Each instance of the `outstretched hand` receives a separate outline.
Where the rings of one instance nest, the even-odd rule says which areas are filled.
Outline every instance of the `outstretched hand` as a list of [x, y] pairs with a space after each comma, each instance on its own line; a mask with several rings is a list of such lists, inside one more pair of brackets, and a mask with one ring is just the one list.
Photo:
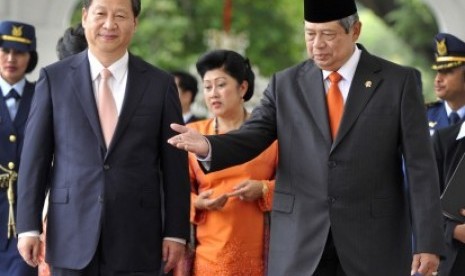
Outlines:
[[204, 157], [208, 156], [209, 150], [209, 145], [206, 138], [201, 134], [197, 131], [189, 128], [185, 126], [173, 123], [170, 126], [173, 130], [179, 133], [179, 134], [172, 137], [168, 139], [168, 143], [175, 147], [195, 154], [200, 157]]

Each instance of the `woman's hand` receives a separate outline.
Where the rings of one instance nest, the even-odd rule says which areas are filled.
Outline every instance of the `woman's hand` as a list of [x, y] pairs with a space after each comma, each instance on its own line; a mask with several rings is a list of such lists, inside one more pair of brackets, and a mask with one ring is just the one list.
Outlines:
[[210, 199], [210, 196], [214, 193], [212, 189], [201, 192], [194, 203], [194, 207], [199, 210], [219, 210], [223, 208], [226, 203], [228, 199], [228, 195], [224, 194], [216, 198], [214, 198]]
[[266, 185], [264, 182], [256, 180], [247, 180], [239, 184], [234, 187], [234, 191], [228, 194], [229, 197], [237, 196], [242, 200], [250, 202], [250, 201], [254, 201], [261, 198], [263, 195], [264, 185]]

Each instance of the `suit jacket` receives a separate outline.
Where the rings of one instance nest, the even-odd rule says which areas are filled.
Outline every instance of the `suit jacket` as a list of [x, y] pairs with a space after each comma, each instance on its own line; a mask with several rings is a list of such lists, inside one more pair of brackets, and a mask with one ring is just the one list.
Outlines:
[[[248, 160], [264, 149], [277, 138], [279, 142], [279, 160], [271, 221], [271, 233], [268, 275], [312, 275], [320, 261], [329, 230], [332, 235], [341, 264], [347, 275], [409, 275], [412, 256], [412, 230], [416, 243], [413, 252], [443, 253], [443, 244], [438, 184], [432, 148], [429, 138], [422, 96], [414, 69], [402, 67], [371, 55], [363, 50], [350, 90], [338, 134], [333, 143], [330, 135], [322, 73], [320, 69], [310, 60], [280, 72], [273, 76], [261, 102], [241, 129], [230, 134], [209, 137], [212, 149], [211, 169], [215, 170]], [[407, 200], [402, 161], [404, 155], [411, 201]]]
[[[440, 191], [442, 193], [453, 174], [461, 158], [465, 152], [465, 139], [456, 139], [462, 124], [457, 124], [452, 126], [441, 129], [435, 132], [433, 136], [433, 142], [436, 158], [440, 180]], [[459, 267], [464, 267], [465, 260], [457, 259], [456, 257], [459, 252], [465, 252], [465, 244], [458, 241], [453, 238], [453, 232], [456, 226], [460, 224], [460, 223], [444, 217], [444, 234], [446, 241], [446, 250], [445, 259], [441, 262], [439, 271], [441, 275], [449, 275], [452, 268], [455, 263]]]
[[[0, 96], [0, 163], [3, 167], [8, 168], [8, 163], [14, 162], [16, 172], [20, 164], [20, 156], [24, 139], [24, 132], [34, 92], [34, 83], [26, 82], [16, 115], [13, 121], [11, 120], [8, 109], [4, 99]], [[17, 249], [17, 239], [13, 237], [9, 239], [7, 237], [9, 210], [9, 205], [6, 189], [0, 189], [0, 257], [3, 261], [0, 261], [0, 273], [9, 273], [13, 275], [37, 275], [37, 269], [33, 269], [26, 264], [21, 258]], [[17, 187], [15, 182], [14, 191], [16, 197], [17, 194]], [[0, 174], [5, 173], [1, 170]], [[2, 91], [0, 91], [0, 95], [2, 95]]]
[[[108, 266], [114, 270], [139, 271], [158, 269], [160, 265], [162, 237], [172, 237], [187, 239], [189, 231], [189, 186], [187, 154], [167, 144], [166, 140], [175, 134], [168, 125], [172, 122], [182, 123], [181, 108], [175, 84], [171, 75], [154, 67], [134, 56], [129, 56], [127, 87], [123, 105], [113, 139], [107, 151], [99, 122], [98, 114], [91, 82], [87, 50], [70, 58], [46, 67], [41, 71], [27, 127], [19, 179], [18, 232], [42, 229], [40, 215], [48, 185], [50, 185], [50, 196], [47, 227], [47, 261], [53, 266], [80, 270], [90, 262], [100, 242]], [[162, 198], [164, 202], [165, 220], [162, 226]]]

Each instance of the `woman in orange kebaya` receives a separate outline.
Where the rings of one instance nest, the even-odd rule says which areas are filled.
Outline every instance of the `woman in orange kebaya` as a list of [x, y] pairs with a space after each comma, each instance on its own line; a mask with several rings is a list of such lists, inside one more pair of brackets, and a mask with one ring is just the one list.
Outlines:
[[[264, 275], [266, 266], [265, 261], [267, 242], [267, 231], [266, 215], [271, 208], [274, 186], [275, 169], [277, 164], [277, 141], [265, 151], [253, 160], [243, 164], [219, 171], [206, 174], [202, 171], [195, 156], [190, 154], [189, 159], [191, 183], [191, 219], [196, 227], [196, 239], [197, 243], [193, 271], [193, 275], [225, 275]], [[196, 64], [198, 73], [202, 78], [205, 102], [213, 116], [212, 118], [196, 122], [188, 125], [203, 134], [209, 135], [226, 133], [240, 127], [249, 115], [244, 107], [244, 102], [252, 98], [254, 87], [254, 74], [251, 68], [249, 61], [236, 52], [225, 50], [216, 50], [207, 53], [200, 58]]]

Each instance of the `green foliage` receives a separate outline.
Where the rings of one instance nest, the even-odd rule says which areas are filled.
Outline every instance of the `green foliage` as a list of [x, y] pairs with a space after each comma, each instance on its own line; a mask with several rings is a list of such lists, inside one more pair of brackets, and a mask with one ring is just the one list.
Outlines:
[[[131, 52], [164, 69], [190, 69], [201, 54], [208, 50], [206, 33], [210, 30], [223, 30], [223, 9], [224, 1], [216, 0], [142, 0], [142, 9], [137, 30], [130, 48]], [[294, 0], [271, 0], [263, 1], [233, 0], [233, 4], [231, 34], [247, 34], [248, 44], [245, 53], [250, 59], [254, 67], [258, 68], [261, 75], [268, 76], [275, 72], [305, 59], [306, 55], [303, 33], [303, 4]], [[431, 41], [437, 29], [433, 15], [421, 0], [397, 0], [398, 6], [385, 18], [377, 18], [371, 11], [364, 9], [360, 4], [360, 15], [363, 25], [360, 41], [371, 52], [398, 63], [417, 67], [422, 71], [426, 98], [433, 99], [432, 85], [433, 73], [430, 69], [431, 57]], [[79, 22], [81, 17], [81, 5], [79, 2], [71, 23]]]
[[188, 44], [184, 43], [184, 39], [189, 29], [190, 22], [189, 18], [182, 14], [182, 11], [177, 8], [175, 1], [171, 0], [158, 0], [146, 1], [141, 2], [143, 3], [141, 15], [140, 14], [137, 30], [131, 45], [131, 50], [134, 54], [142, 56], [146, 60], [163, 68], [172, 67], [184, 67], [186, 63], [193, 62], [184, 54], [188, 52]]
[[[201, 54], [208, 50], [206, 42], [206, 32], [212, 29], [223, 30], [223, 1], [197, 0], [188, 5], [189, 9], [178, 8], [179, 1], [167, 0], [145, 0], [139, 22], [139, 26], [131, 47], [131, 51], [164, 68], [170, 69], [175, 68], [189, 68]], [[249, 0], [234, 0], [231, 34], [237, 34], [244, 33], [248, 36], [249, 44], [245, 54], [249, 57], [253, 64], [259, 68], [262, 74], [269, 75], [278, 70], [295, 63], [303, 58], [303, 45], [301, 28], [296, 28], [295, 17], [285, 9], [276, 9], [276, 5], [284, 7], [292, 4], [292, 0], [247, 1]], [[297, 26], [301, 27], [302, 21], [301, 19]]]
[[[362, 23], [362, 34], [359, 41], [372, 53], [399, 64], [414, 67], [420, 70], [422, 74], [423, 86], [423, 90], [426, 101], [430, 101], [435, 98], [432, 86], [432, 81], [434, 77], [433, 72], [430, 68], [431, 62], [418, 52], [417, 48], [413, 46], [413, 42], [408, 41], [398, 34], [400, 33], [394, 28], [389, 27], [382, 19], [373, 14], [373, 12], [367, 9], [363, 9], [359, 12]], [[432, 35], [426, 42], [418, 39], [417, 45], [423, 45], [427, 42], [429, 46], [431, 40], [434, 35]], [[432, 55], [431, 51], [428, 55]]]
[[399, 7], [388, 14], [386, 20], [392, 23], [393, 29], [397, 36], [404, 40], [409, 47], [413, 51], [411, 61], [407, 64], [418, 68], [422, 73], [424, 93], [425, 98], [428, 102], [435, 99], [433, 88], [434, 71], [432, 71], [431, 66], [433, 59], [433, 38], [438, 32], [436, 21], [432, 13], [422, 0], [396, 0]]

